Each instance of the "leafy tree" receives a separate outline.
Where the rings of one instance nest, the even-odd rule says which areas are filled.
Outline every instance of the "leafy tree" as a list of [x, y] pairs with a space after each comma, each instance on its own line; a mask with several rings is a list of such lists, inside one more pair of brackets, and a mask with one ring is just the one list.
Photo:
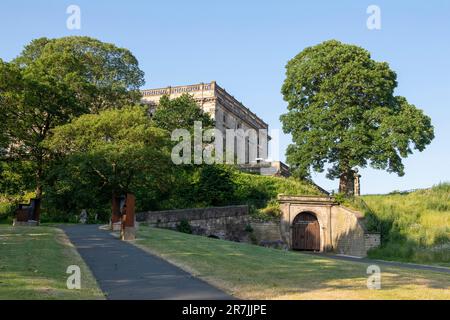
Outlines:
[[[44, 172], [50, 160], [48, 151], [42, 144], [52, 128], [65, 123], [82, 114], [104, 110], [110, 108], [119, 108], [126, 103], [137, 103], [140, 98], [138, 89], [143, 83], [143, 73], [139, 69], [137, 61], [129, 51], [88, 37], [68, 37], [57, 39], [41, 38], [33, 41], [25, 48], [21, 55], [10, 63], [0, 62], [0, 100], [2, 131], [0, 138], [0, 148], [3, 152], [2, 161], [27, 161], [33, 165], [34, 178], [37, 198], [41, 196]], [[8, 146], [2, 148], [2, 142]]]
[[40, 198], [43, 173], [48, 159], [48, 154], [41, 144], [53, 126], [63, 123], [69, 120], [72, 115], [82, 113], [82, 109], [76, 104], [76, 100], [65, 85], [55, 82], [51, 79], [37, 79], [34, 75], [24, 73], [17, 65], [2, 63], [0, 67], [0, 105], [2, 112], [3, 124], [4, 128], [3, 133], [8, 143], [1, 155], [1, 160], [5, 162], [26, 162], [32, 165], [34, 175], [21, 178], [25, 180], [33, 180], [36, 187], [36, 196]]
[[96, 208], [107, 204], [110, 200], [113, 193], [118, 194], [130, 192], [135, 193], [138, 199], [147, 198], [166, 188], [164, 181], [170, 165], [170, 152], [166, 133], [161, 129], [152, 127], [149, 119], [143, 107], [138, 106], [125, 108], [121, 110], [109, 110], [94, 114], [84, 115], [65, 125], [57, 127], [52, 131], [53, 135], [46, 140], [45, 145], [58, 157], [59, 161], [50, 171], [46, 186], [46, 195], [55, 208], [59, 206], [67, 211], [84, 208]]
[[434, 137], [434, 130], [430, 118], [403, 97], [394, 95], [394, 90], [397, 86], [396, 73], [390, 69], [387, 63], [374, 61], [365, 49], [331, 40], [304, 50], [286, 64], [286, 79], [282, 88], [283, 97], [288, 103], [288, 112], [281, 116], [284, 133], [292, 133], [293, 143], [287, 149], [287, 160], [299, 176], [308, 176], [311, 169], [322, 172], [326, 163], [330, 165], [326, 176], [331, 179], [340, 178], [340, 191], [351, 194], [348, 182], [353, 179], [355, 168], [369, 165], [373, 168], [404, 175], [404, 166], [401, 160], [413, 152], [413, 148], [422, 152]]
[[2, 195], [8, 198], [15, 198], [20, 197], [25, 194], [25, 190], [32, 190], [34, 183], [34, 179], [24, 179], [23, 177], [29, 176], [33, 176], [33, 166], [30, 162], [26, 161], [10, 162], [0, 162], [0, 196]]
[[75, 94], [78, 103], [88, 110], [93, 113], [112, 108], [120, 108], [125, 105], [133, 105], [140, 102], [141, 95], [139, 89], [144, 83], [144, 73], [139, 68], [138, 61], [129, 50], [88, 37], [73, 36], [54, 39], [40, 38], [32, 41], [13, 62], [26, 72], [40, 78], [52, 78], [56, 82], [65, 84], [71, 92]]
[[166, 95], [161, 98], [159, 104], [152, 117], [155, 126], [171, 132], [176, 129], [186, 129], [193, 132], [194, 122], [197, 121], [202, 122], [202, 127], [205, 129], [214, 127], [214, 122], [208, 114], [203, 112], [196, 102], [193, 97], [188, 94], [184, 94], [176, 99], [171, 99]]
[[[214, 127], [214, 123], [209, 114], [203, 112], [192, 96], [188, 94], [184, 94], [179, 97], [171, 100], [167, 95], [161, 98], [159, 104], [153, 114], [152, 119], [153, 125], [167, 131], [168, 135], [176, 129], [187, 129], [191, 134], [191, 138], [193, 143], [194, 122], [200, 121], [204, 130], [209, 129]], [[184, 164], [180, 165], [172, 166], [172, 174], [167, 177], [172, 187], [169, 193], [163, 195], [161, 203], [164, 208], [180, 208], [194, 206], [200, 203], [203, 205], [210, 205], [213, 200], [209, 199], [203, 194], [198, 192], [197, 184], [201, 179], [199, 177], [202, 167]], [[191, 154], [194, 158], [194, 145], [192, 142], [192, 147]], [[171, 142], [174, 145], [179, 142]]]
[[197, 203], [201, 203], [204, 206], [222, 206], [230, 204], [233, 201], [235, 188], [236, 187], [233, 181], [233, 171], [225, 166], [219, 165], [204, 165], [196, 171], [193, 183], [194, 185], [194, 199]]

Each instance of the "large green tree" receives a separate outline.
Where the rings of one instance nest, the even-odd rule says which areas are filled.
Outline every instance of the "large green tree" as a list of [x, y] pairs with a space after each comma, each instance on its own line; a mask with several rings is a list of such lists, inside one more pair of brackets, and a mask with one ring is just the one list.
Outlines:
[[166, 95], [162, 97], [152, 116], [153, 121], [155, 126], [171, 132], [176, 129], [186, 129], [190, 131], [193, 131], [195, 121], [201, 121], [203, 129], [213, 128], [214, 123], [209, 114], [203, 112], [203, 111], [192, 96], [188, 94], [184, 94], [177, 98], [171, 99]]
[[152, 198], [152, 196], [169, 188], [164, 181], [170, 169], [170, 151], [169, 140], [165, 131], [151, 126], [151, 122], [142, 106], [137, 106], [116, 110], [109, 110], [94, 114], [84, 115], [52, 130], [52, 136], [45, 141], [45, 146], [55, 155], [56, 159], [51, 168], [45, 183], [46, 197], [53, 207], [59, 207], [67, 211], [84, 208], [98, 209], [102, 205], [110, 201], [112, 194], [120, 194], [130, 192], [135, 193], [139, 201]]
[[[57, 39], [42, 38], [32, 41], [17, 58], [9, 63], [0, 61], [0, 102], [2, 127], [0, 142], [8, 145], [2, 148], [2, 161], [29, 162], [33, 167], [36, 194], [39, 198], [42, 193], [42, 182], [46, 166], [49, 161], [49, 153], [42, 143], [49, 134], [51, 129], [85, 113], [95, 113], [105, 109], [118, 108], [126, 104], [133, 104], [139, 102], [140, 96], [138, 89], [143, 83], [143, 73], [139, 68], [136, 58], [127, 50], [87, 37], [66, 37]], [[28, 180], [32, 177], [23, 177]]]
[[63, 83], [75, 94], [77, 102], [92, 113], [111, 108], [120, 108], [125, 105], [132, 105], [139, 102], [141, 97], [139, 89], [144, 83], [144, 72], [140, 70], [138, 61], [128, 49], [118, 47], [114, 44], [102, 42], [94, 38], [73, 36], [54, 39], [40, 38], [32, 41], [13, 62], [21, 68], [25, 73], [45, 80], [50, 78], [57, 83]]
[[403, 97], [393, 94], [397, 84], [396, 73], [390, 69], [387, 63], [374, 61], [368, 51], [360, 47], [331, 40], [304, 50], [286, 64], [286, 78], [281, 91], [288, 104], [288, 112], [281, 116], [284, 132], [292, 134], [293, 143], [287, 149], [287, 161], [299, 176], [308, 176], [311, 169], [321, 173], [328, 166], [327, 177], [331, 179], [340, 178], [340, 191], [351, 195], [348, 181], [352, 180], [357, 167], [363, 168], [369, 165], [376, 169], [384, 169], [400, 176], [404, 175], [404, 166], [402, 160], [416, 149], [422, 152], [434, 137], [434, 130], [430, 118]]

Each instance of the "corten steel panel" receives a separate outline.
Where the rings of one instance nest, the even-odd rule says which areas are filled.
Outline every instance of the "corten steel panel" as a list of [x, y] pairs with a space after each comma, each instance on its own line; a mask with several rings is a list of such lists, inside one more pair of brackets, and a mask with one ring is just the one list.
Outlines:
[[41, 201], [41, 199], [31, 199], [32, 207], [33, 207], [33, 211], [32, 216], [33, 214], [32, 220], [39, 221], [40, 221]]
[[29, 219], [29, 213], [28, 209], [24, 208], [22, 209], [17, 209], [16, 212], [16, 221], [21, 222], [27, 222]]
[[125, 227], [134, 227], [135, 215], [135, 197], [134, 195], [129, 193], [126, 197], [126, 212]]
[[120, 198], [114, 195], [113, 194], [112, 201], [112, 216], [111, 220], [113, 224], [119, 222], [121, 214], [120, 213]]

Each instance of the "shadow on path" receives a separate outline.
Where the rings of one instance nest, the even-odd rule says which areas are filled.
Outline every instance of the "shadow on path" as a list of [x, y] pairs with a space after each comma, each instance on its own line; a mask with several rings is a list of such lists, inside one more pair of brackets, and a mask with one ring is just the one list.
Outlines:
[[107, 231], [100, 230], [98, 225], [61, 226], [91, 270], [100, 287], [109, 299], [127, 299], [148, 300], [152, 299], [195, 300], [201, 299], [208, 300], [233, 299], [234, 298], [203, 281], [178, 268], [158, 257], [144, 251], [129, 243], [117, 239]]

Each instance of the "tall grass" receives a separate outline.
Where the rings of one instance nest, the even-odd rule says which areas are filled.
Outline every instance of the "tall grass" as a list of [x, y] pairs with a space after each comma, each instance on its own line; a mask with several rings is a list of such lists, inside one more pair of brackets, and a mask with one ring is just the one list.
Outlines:
[[312, 184], [305, 180], [296, 179], [292, 177], [288, 178], [269, 176], [263, 176], [239, 172], [235, 172], [233, 180], [237, 187], [236, 194], [239, 198], [246, 199], [266, 199], [264, 200], [276, 199], [279, 194], [296, 195], [321, 195], [322, 193]]
[[369, 252], [369, 257], [403, 261], [421, 263], [435, 263], [450, 266], [450, 183], [442, 183], [431, 188], [407, 193], [398, 192], [386, 195], [371, 195], [362, 197], [370, 210], [364, 210], [367, 220], [369, 229], [382, 232], [382, 246]]

